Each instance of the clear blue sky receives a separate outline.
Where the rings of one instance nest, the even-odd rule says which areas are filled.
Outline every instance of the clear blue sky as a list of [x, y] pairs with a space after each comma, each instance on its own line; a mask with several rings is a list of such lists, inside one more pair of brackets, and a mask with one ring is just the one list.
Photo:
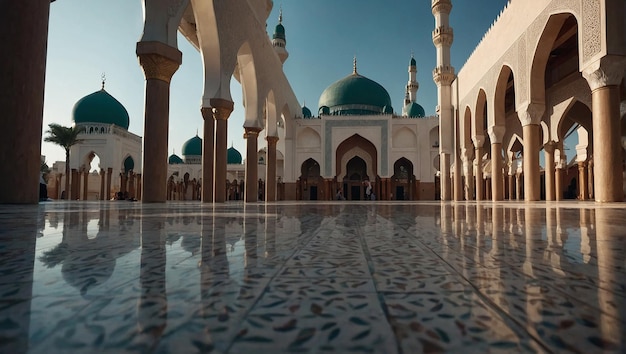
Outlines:
[[[396, 0], [385, 2], [378, 0], [276, 0], [267, 24], [268, 34], [272, 34], [277, 23], [279, 7], [283, 8], [283, 24], [286, 30], [288, 57], [284, 70], [298, 99], [315, 113], [320, 95], [327, 86], [351, 73], [353, 56], [357, 57], [359, 73], [381, 84], [390, 94], [395, 112], [400, 114], [408, 77], [407, 68], [412, 51], [417, 62], [419, 89], [416, 100], [425, 108], [427, 116], [433, 114], [437, 103], [437, 92], [431, 74], [436, 62], [436, 54], [431, 37], [434, 23], [430, 0]], [[106, 90], [125, 106], [130, 116], [130, 132], [143, 136], [144, 77], [135, 54], [135, 46], [141, 35], [143, 24], [141, 0], [61, 0], [51, 3], [43, 132], [51, 122], [68, 126], [72, 124], [72, 108], [79, 99], [100, 89], [101, 73], [106, 73]], [[179, 35], [179, 48], [183, 53], [183, 63], [172, 79], [170, 111], [169, 155], [174, 149], [179, 156], [183, 143], [198, 132], [202, 138], [202, 119], [199, 111], [203, 87], [202, 65], [199, 53]], [[456, 0], [450, 19], [455, 35], [452, 51], [452, 64], [458, 71], [508, 0]], [[229, 119], [229, 141], [245, 156], [245, 141], [243, 137], [243, 107], [241, 103], [241, 87], [233, 77], [232, 93], [236, 108]], [[42, 151], [50, 167], [54, 161], [64, 161], [64, 150], [44, 141]]]

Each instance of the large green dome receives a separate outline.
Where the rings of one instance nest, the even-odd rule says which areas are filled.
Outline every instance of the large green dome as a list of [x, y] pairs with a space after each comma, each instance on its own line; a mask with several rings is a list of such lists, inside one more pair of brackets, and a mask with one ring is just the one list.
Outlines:
[[233, 147], [230, 147], [227, 151], [227, 164], [242, 164], [242, 156], [238, 150]]
[[386, 90], [379, 84], [372, 80], [358, 74], [355, 70], [352, 74], [342, 79], [337, 81], [324, 90], [319, 100], [319, 111], [322, 114], [339, 115], [369, 115], [376, 114], [393, 113], [390, 96]]
[[182, 151], [182, 155], [185, 156], [201, 156], [202, 154], [202, 139], [196, 135], [196, 136], [188, 140], [183, 144]]
[[103, 89], [100, 90], [84, 97], [77, 102], [73, 109], [73, 119], [75, 124], [95, 123], [108, 124], [114, 124], [127, 130], [129, 126], [129, 116], [127, 111], [122, 104], [107, 92]]

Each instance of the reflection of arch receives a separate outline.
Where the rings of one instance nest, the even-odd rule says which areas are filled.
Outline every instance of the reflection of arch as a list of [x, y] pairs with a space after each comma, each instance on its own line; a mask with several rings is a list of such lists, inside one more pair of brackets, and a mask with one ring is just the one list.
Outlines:
[[378, 169], [377, 162], [377, 151], [375, 146], [371, 142], [356, 133], [342, 142], [336, 149], [336, 165], [337, 177], [342, 178], [346, 173], [346, 165], [349, 160], [354, 157], [357, 156], [361, 157], [367, 164], [367, 173], [371, 180], [376, 177]]

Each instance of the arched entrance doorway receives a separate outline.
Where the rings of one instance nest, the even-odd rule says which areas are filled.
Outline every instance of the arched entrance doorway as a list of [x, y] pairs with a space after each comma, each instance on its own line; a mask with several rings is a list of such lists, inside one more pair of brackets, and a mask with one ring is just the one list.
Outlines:
[[412, 200], [417, 199], [415, 195], [416, 191], [415, 181], [415, 177], [413, 173], [413, 164], [407, 159], [403, 157], [394, 163], [394, 174], [392, 177], [392, 191], [394, 200]]
[[377, 162], [377, 149], [370, 141], [355, 133], [354, 135], [345, 140], [337, 147], [336, 154], [336, 165], [338, 188], [343, 188], [343, 194], [347, 200], [361, 200], [365, 199], [365, 186], [364, 181], [369, 180], [372, 187], [372, 191], [376, 196], [380, 196], [380, 181], [377, 173], [378, 169]]
[[318, 200], [322, 196], [320, 195], [322, 184], [322, 179], [320, 175], [320, 166], [318, 162], [311, 158], [310, 158], [304, 162], [301, 167], [301, 174], [298, 185], [300, 198], [302, 200]]

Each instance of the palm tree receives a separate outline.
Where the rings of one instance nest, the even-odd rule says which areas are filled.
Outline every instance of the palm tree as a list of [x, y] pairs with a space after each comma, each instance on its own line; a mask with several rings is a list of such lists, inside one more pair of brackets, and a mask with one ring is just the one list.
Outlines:
[[65, 189], [66, 199], [69, 199], [69, 186], [70, 180], [69, 176], [70, 170], [69, 162], [70, 154], [70, 148], [73, 146], [83, 141], [77, 138], [79, 134], [84, 131], [84, 127], [80, 126], [66, 127], [55, 123], [51, 123], [48, 130], [46, 132], [47, 136], [45, 136], [44, 141], [53, 143], [64, 148], [66, 157], [65, 162]]

